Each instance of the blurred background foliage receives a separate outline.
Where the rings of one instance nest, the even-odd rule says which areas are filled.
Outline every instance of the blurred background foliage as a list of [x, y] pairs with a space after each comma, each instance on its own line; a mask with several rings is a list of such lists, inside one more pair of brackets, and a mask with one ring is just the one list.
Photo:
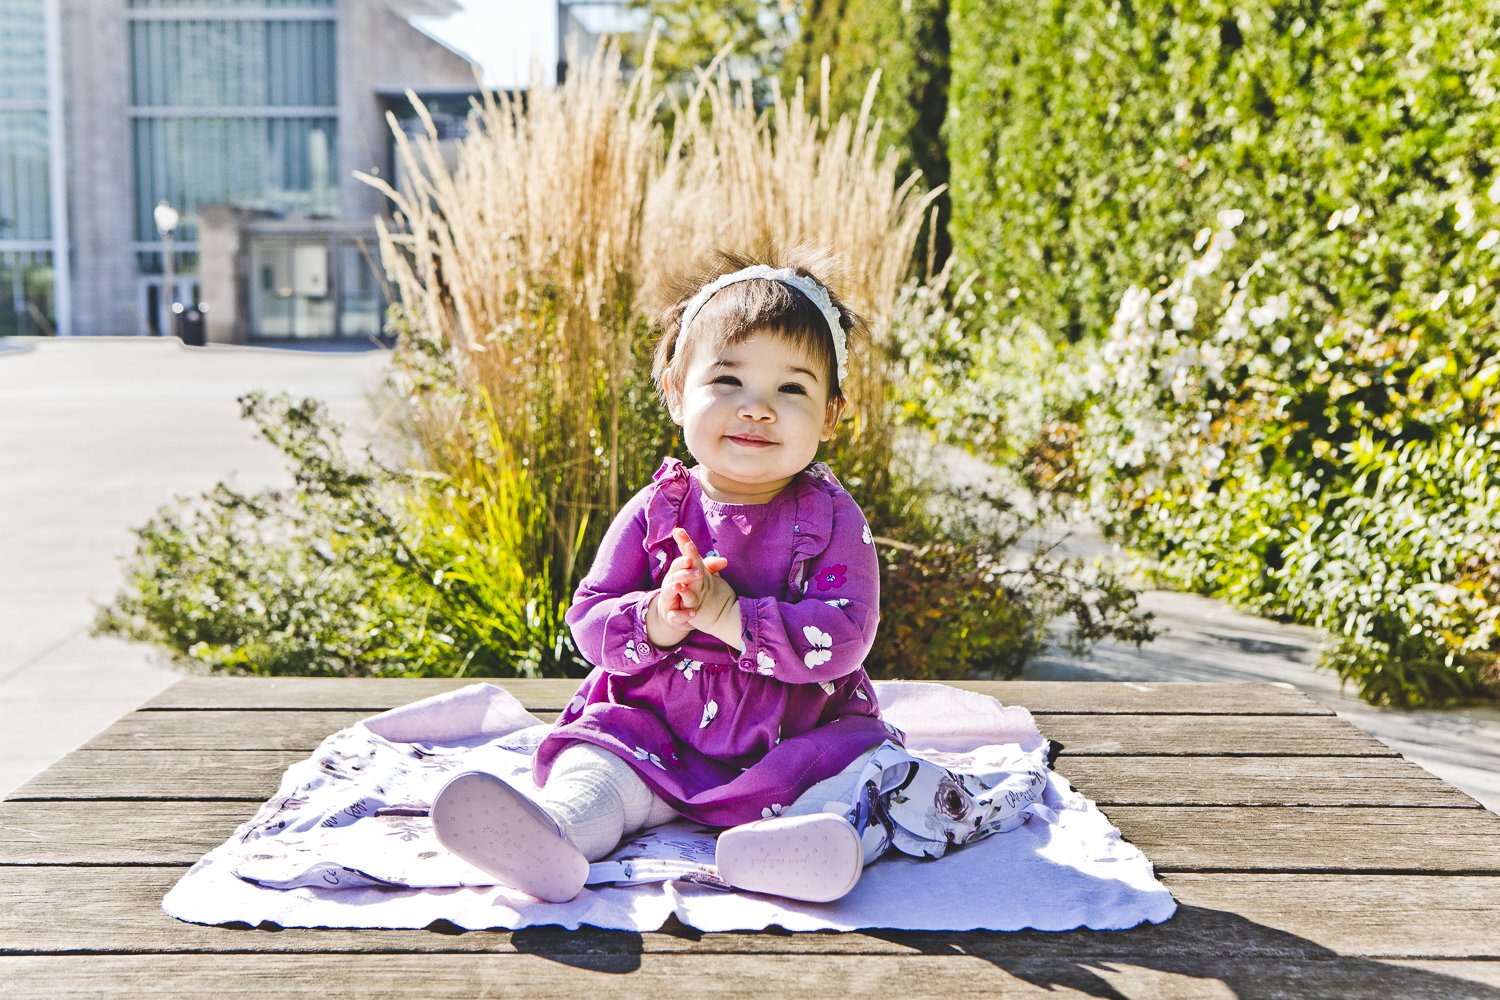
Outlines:
[[[498, 239], [538, 247], [518, 207], [490, 203], [502, 185], [535, 185], [541, 162], [496, 174], [497, 156], [461, 160], [450, 192], [439, 170], [427, 198], [438, 219], [403, 205], [386, 266], [430, 256], [433, 278], [403, 285], [414, 440], [437, 440], [472, 421], [476, 384], [524, 409], [532, 398], [475, 373], [497, 332], [576, 331], [578, 310], [603, 319], [620, 365], [588, 377], [605, 408], [580, 418], [607, 462], [576, 447], [514, 444], [554, 526], [548, 564], [555, 594], [623, 484], [676, 446], [632, 372], [652, 278], [677, 249], [653, 250], [654, 235], [683, 232], [682, 253], [719, 241], [803, 236], [837, 245], [863, 276], [854, 297], [883, 334], [856, 396], [864, 402], [831, 460], [888, 537], [890, 648], [929, 657], [893, 670], [909, 677], [999, 650], [1012, 673], [1067, 590], [1112, 611], [1101, 620], [1129, 639], [1142, 623], [1121, 611], [1117, 580], [1006, 575], [1038, 518], [1085, 517], [1128, 546], [1167, 582], [1327, 630], [1325, 660], [1366, 699], [1383, 705], [1443, 704], [1500, 693], [1500, 8], [1462, 1], [637, 0], [663, 34], [649, 63], [608, 96], [637, 125], [557, 133], [613, 164], [621, 149], [653, 150], [612, 180], [618, 221], [587, 227], [596, 255], [524, 269], [517, 296], [476, 311], [451, 279], [500, 280], [484, 261]], [[965, 448], [1009, 476], [985, 529], [955, 526], [931, 514], [939, 445]], [[921, 605], [943, 565], [983, 585]], [[584, 466], [610, 481], [571, 492], [555, 484]], [[473, 242], [452, 239], [461, 210], [482, 220]], [[464, 447], [440, 460], [427, 448], [426, 468], [461, 466]], [[583, 381], [554, 384], [557, 400], [578, 400]], [[737, 83], [698, 72], [730, 44], [719, 67]], [[946, 613], [978, 627], [927, 628]], [[531, 424], [547, 442], [563, 417]]]
[[122, 592], [99, 616], [100, 629], [159, 643], [181, 664], [230, 672], [574, 677], [587, 671], [560, 619], [614, 512], [681, 443], [649, 380], [653, 316], [666, 305], [656, 290], [715, 246], [741, 250], [797, 244], [836, 248], [846, 265], [831, 281], [871, 323], [875, 341], [850, 359], [851, 410], [824, 456], [862, 505], [876, 533], [886, 587], [881, 641], [866, 666], [875, 677], [1014, 677], [1039, 647], [1049, 621], [1071, 616], [1070, 641], [1081, 645], [1109, 636], [1137, 642], [1151, 634], [1132, 592], [1112, 574], [1023, 541], [1039, 515], [998, 495], [984, 495], [985, 519], [953, 515], [980, 502], [952, 503], [937, 445], [913, 436], [903, 325], [948, 329], [955, 321], [943, 291], [952, 273], [919, 274], [916, 249], [936, 196], [910, 176], [871, 118], [815, 111], [804, 90], [756, 89], [753, 79], [716, 72], [683, 91], [672, 73], [623, 72], [619, 56], [608, 53], [576, 65], [562, 87], [534, 86], [524, 99], [489, 94], [450, 164], [433, 129], [414, 139], [395, 133], [406, 183], [400, 191], [369, 177], [392, 200], [393, 217], [380, 221], [383, 266], [398, 295], [390, 320], [399, 337], [389, 391], [396, 420], [380, 454], [346, 454], [338, 431], [312, 401], [246, 399], [246, 415], [286, 454], [294, 486], [246, 495], [227, 486], [168, 507], [144, 528]]

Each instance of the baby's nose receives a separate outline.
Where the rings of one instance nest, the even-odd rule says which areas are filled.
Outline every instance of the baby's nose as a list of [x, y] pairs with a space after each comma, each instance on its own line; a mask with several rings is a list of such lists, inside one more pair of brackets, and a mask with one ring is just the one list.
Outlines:
[[758, 394], [748, 394], [741, 404], [740, 409], [740, 415], [746, 419], [761, 420], [774, 419], [774, 410], [766, 399]]

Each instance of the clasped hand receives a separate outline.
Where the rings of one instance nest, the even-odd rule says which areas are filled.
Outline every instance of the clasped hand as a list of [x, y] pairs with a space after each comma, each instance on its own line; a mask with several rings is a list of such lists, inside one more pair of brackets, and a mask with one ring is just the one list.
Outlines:
[[720, 574], [729, 561], [721, 556], [702, 557], [686, 531], [679, 527], [672, 532], [682, 554], [668, 567], [654, 603], [657, 618], [672, 630], [680, 634], [678, 641], [695, 629], [721, 638], [731, 609], [737, 609], [737, 595]]

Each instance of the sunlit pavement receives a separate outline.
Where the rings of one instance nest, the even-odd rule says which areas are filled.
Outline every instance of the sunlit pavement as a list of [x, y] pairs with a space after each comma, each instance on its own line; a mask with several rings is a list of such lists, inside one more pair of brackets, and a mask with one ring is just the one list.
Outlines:
[[277, 452], [240, 419], [236, 396], [256, 388], [324, 399], [358, 442], [373, 423], [369, 392], [379, 386], [388, 355], [385, 350], [307, 345], [295, 350], [252, 347], [185, 348], [176, 340], [129, 338], [25, 339], [0, 339], [0, 637], [0, 796], [13, 789], [181, 676], [147, 646], [88, 636], [95, 606], [111, 599], [122, 579], [121, 559], [133, 550], [132, 528], [141, 524], [174, 493], [196, 495], [224, 478], [249, 487], [289, 482]]

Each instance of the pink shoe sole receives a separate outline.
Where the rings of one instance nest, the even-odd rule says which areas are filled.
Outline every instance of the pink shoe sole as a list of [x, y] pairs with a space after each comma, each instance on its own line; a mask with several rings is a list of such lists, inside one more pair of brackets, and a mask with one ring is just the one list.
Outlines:
[[566, 902], [579, 894], [587, 878], [589, 864], [583, 854], [566, 838], [551, 815], [502, 780], [490, 774], [470, 772], [453, 777], [440, 791], [433, 802], [432, 817], [437, 838], [447, 850], [507, 885], [549, 902]]
[[719, 875], [735, 888], [809, 902], [826, 902], [839, 899], [853, 889], [863, 870], [863, 851], [855, 828], [841, 816], [824, 813], [790, 817], [775, 817], [728, 829], [717, 837], [716, 860]]

